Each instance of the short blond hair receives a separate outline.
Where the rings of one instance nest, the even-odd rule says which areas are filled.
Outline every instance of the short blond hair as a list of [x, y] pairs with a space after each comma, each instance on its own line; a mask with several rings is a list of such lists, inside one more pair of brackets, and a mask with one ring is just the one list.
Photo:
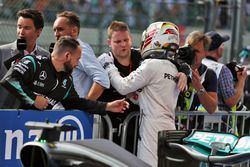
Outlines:
[[109, 26], [107, 30], [108, 39], [111, 39], [112, 35], [113, 32], [116, 31], [126, 31], [130, 32], [128, 25], [124, 22], [120, 21], [112, 21], [112, 22]]
[[203, 44], [206, 51], [208, 51], [211, 41], [210, 37], [208, 37], [205, 33], [198, 31], [194, 31], [190, 33], [187, 37], [185, 41], [185, 44], [193, 46], [194, 45], [201, 41], [203, 41]]

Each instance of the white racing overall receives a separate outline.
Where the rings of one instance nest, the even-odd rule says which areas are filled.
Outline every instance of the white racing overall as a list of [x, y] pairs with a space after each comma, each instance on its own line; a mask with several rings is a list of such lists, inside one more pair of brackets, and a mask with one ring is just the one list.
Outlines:
[[158, 158], [157, 157], [157, 150], [158, 132], [164, 130], [175, 130], [175, 109], [179, 92], [176, 82], [175, 77], [178, 72], [176, 66], [169, 61], [164, 59], [145, 59], [142, 63], [137, 69], [128, 76], [124, 78], [120, 76], [118, 71], [113, 64], [110, 71], [109, 69], [109, 75], [112, 86], [116, 89], [119, 93], [124, 95], [142, 88], [142, 90], [139, 95], [139, 103], [141, 114], [139, 126], [139, 132], [140, 138], [138, 144], [138, 151], [137, 156], [152, 166], [157, 167]]

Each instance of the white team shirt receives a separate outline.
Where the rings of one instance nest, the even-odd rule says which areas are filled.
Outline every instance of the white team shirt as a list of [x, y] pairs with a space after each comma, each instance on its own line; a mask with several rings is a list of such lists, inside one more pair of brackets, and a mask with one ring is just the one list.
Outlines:
[[152, 166], [157, 167], [157, 150], [158, 132], [162, 130], [175, 130], [175, 109], [179, 92], [175, 79], [178, 72], [177, 67], [168, 60], [158, 59], [145, 59], [139, 67], [128, 76], [124, 78], [120, 76], [120, 75], [116, 67], [111, 67], [115, 69], [109, 71], [109, 75], [112, 86], [121, 94], [125, 95], [131, 92], [133, 92], [139, 89], [143, 89], [139, 94], [139, 103], [141, 112], [139, 132], [141, 139], [138, 144], [138, 151], [137, 156]]

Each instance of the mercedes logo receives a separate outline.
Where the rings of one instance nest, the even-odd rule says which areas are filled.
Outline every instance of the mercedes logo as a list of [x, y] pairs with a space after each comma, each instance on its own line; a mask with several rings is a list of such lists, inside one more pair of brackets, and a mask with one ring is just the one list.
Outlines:
[[39, 76], [40, 81], [41, 80], [45, 80], [47, 77], [47, 73], [45, 71], [41, 71], [40, 75]]

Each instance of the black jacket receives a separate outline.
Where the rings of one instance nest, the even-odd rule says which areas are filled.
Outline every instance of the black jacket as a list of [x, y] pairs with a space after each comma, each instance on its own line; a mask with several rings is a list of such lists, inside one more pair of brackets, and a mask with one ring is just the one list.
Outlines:
[[77, 109], [82, 110], [96, 114], [106, 114], [105, 109], [107, 103], [92, 101], [82, 98], [80, 98], [74, 88], [71, 74], [64, 72], [57, 72], [54, 67], [50, 59], [46, 56], [35, 56], [27, 55], [19, 62], [10, 68], [10, 69], [5, 76], [1, 81], [1, 85], [5, 87], [9, 91], [13, 94], [18, 97], [21, 102], [20, 109], [38, 109], [33, 105], [37, 95], [41, 95], [48, 99], [49, 103], [48, 107], [45, 109], [51, 109], [56, 103], [61, 102], [65, 109]]

